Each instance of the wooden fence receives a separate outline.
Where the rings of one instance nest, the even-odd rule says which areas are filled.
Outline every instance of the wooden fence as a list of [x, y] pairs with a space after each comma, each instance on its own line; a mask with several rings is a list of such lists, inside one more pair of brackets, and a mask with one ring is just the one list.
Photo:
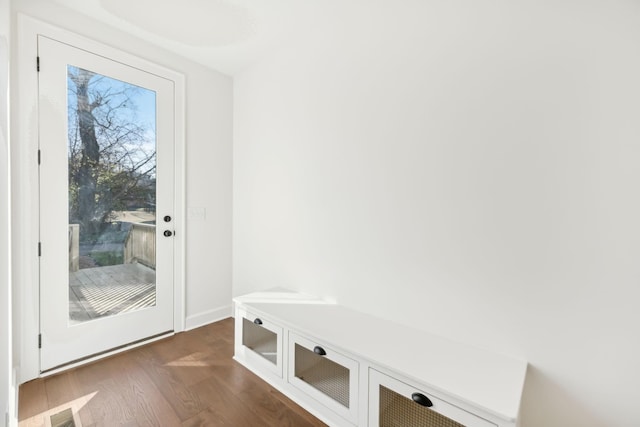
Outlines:
[[[123, 260], [123, 264], [140, 263], [155, 270], [156, 262], [156, 241], [155, 234], [156, 226], [152, 224], [133, 223], [124, 243]], [[75, 272], [79, 270], [79, 259], [80, 255], [79, 246], [79, 224], [69, 224], [69, 272]]]
[[151, 268], [155, 269], [156, 265], [156, 237], [155, 239], [156, 226], [153, 224], [133, 223], [130, 232], [125, 240], [124, 249], [124, 264], [139, 263]]

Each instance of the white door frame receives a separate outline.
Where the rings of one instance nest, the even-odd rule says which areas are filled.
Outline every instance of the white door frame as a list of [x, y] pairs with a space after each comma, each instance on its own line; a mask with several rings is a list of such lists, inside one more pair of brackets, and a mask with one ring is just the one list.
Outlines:
[[12, 166], [14, 178], [12, 190], [13, 212], [13, 230], [12, 241], [14, 268], [14, 283], [17, 290], [16, 301], [19, 330], [18, 357], [20, 362], [18, 382], [22, 383], [40, 376], [40, 351], [38, 347], [40, 294], [39, 289], [39, 261], [37, 248], [39, 237], [39, 212], [37, 152], [38, 148], [38, 78], [36, 66], [37, 36], [43, 35], [71, 45], [153, 73], [175, 82], [175, 201], [174, 298], [174, 332], [185, 330], [185, 166], [185, 79], [182, 74], [158, 65], [139, 57], [105, 45], [19, 13], [18, 18], [17, 80], [18, 84], [17, 120], [14, 124]]

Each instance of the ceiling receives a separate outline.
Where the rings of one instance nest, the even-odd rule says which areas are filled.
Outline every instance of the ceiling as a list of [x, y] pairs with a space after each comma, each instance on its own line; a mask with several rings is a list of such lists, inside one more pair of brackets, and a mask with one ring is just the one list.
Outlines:
[[99, 21], [207, 66], [232, 75], [291, 41], [300, 37], [322, 22], [322, 15], [327, 13], [326, 2], [317, 0], [110, 0], [52, 0], [57, 3]]

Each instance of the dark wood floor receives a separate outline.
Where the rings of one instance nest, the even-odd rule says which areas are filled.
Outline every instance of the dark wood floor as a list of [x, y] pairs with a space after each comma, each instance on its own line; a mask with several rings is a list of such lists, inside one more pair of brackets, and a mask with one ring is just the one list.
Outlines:
[[50, 416], [70, 408], [74, 409], [76, 426], [165, 426], [169, 427], [220, 426], [242, 427], [271, 426], [311, 427], [325, 425], [242, 366], [233, 360], [233, 320], [228, 319], [190, 331], [84, 366], [49, 377], [32, 381], [21, 386], [19, 396], [19, 426], [50, 426]]

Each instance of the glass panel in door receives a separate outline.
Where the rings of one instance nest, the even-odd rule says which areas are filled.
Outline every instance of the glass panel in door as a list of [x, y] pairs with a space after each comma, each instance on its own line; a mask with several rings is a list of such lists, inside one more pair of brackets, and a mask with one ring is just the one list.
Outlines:
[[69, 323], [74, 324], [155, 306], [156, 302], [156, 92], [79, 67], [67, 65], [67, 89], [69, 261]]

